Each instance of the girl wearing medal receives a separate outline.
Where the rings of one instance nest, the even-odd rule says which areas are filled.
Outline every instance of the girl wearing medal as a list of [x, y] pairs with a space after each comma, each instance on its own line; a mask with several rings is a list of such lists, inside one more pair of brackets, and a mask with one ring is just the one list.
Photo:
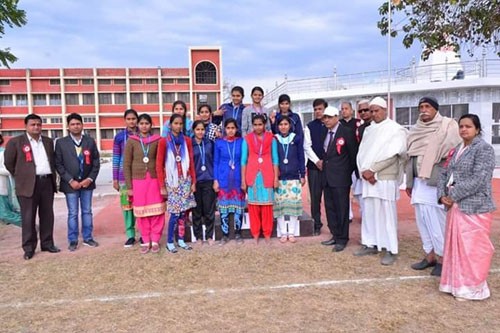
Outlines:
[[[187, 118], [187, 107], [185, 103], [185, 102], [178, 100], [173, 103], [172, 110], [172, 114], [178, 114], [182, 116], [182, 119], [184, 126], [182, 130], [183, 134], [188, 136], [189, 137], [193, 136], [192, 135], [192, 123], [193, 123], [191, 119]], [[170, 123], [168, 119], [164, 124], [162, 130], [162, 137], [168, 137], [168, 135], [170, 131]]]
[[252, 104], [248, 106], [243, 110], [242, 119], [242, 128], [241, 132], [243, 137], [244, 137], [253, 131], [252, 125], [254, 116], [259, 114], [264, 117], [264, 123], [266, 132], [271, 130], [269, 118], [270, 118], [270, 111], [262, 106], [261, 102], [263, 98], [264, 94], [262, 87], [255, 86], [251, 92]]
[[178, 253], [174, 243], [174, 231], [178, 224], [178, 246], [185, 250], [191, 250], [192, 248], [184, 242], [185, 226], [185, 222], [187, 219], [187, 212], [196, 205], [193, 194], [196, 190], [196, 177], [191, 139], [182, 133], [184, 127], [183, 118], [180, 114], [175, 114], [169, 119], [170, 131], [167, 137], [159, 141], [156, 164], [156, 168], [161, 188], [162, 195], [167, 198], [167, 209], [170, 215], [167, 238], [167, 250], [172, 253]]
[[[196, 206], [192, 211], [194, 234], [198, 242], [210, 245], [212, 244], [216, 205], [216, 195], [213, 187], [214, 183], [213, 170], [213, 150], [214, 146], [211, 140], [205, 138], [205, 125], [202, 120], [198, 120], [193, 123], [194, 138], [192, 141], [192, 145], [196, 175], [196, 191], [194, 194]], [[205, 238], [203, 238], [203, 223], [205, 226]]]
[[288, 116], [282, 116], [276, 123], [278, 132], [275, 136], [277, 141], [279, 166], [279, 185], [275, 192], [274, 210], [274, 214], [277, 218], [278, 226], [281, 235], [280, 242], [284, 243], [288, 240], [293, 243], [297, 240], [293, 237], [298, 226], [298, 218], [302, 213], [302, 197], [301, 188], [305, 183], [305, 160], [302, 136], [291, 131], [292, 121]]
[[241, 157], [241, 150], [243, 139], [236, 136], [238, 127], [236, 119], [227, 119], [224, 124], [224, 131], [225, 135], [222, 139], [218, 139], [215, 144], [214, 155], [214, 189], [218, 194], [218, 205], [221, 218], [221, 227], [223, 235], [219, 245], [223, 245], [229, 241], [229, 218], [232, 213], [233, 217], [235, 231], [235, 239], [238, 244], [243, 242], [241, 236], [242, 216], [244, 212], [245, 204], [245, 195], [240, 187], [241, 183], [241, 169], [240, 165]]
[[277, 114], [273, 111], [270, 117], [271, 127], [273, 134], [281, 133], [278, 128], [278, 123], [282, 117], [287, 116], [290, 122], [290, 132], [302, 137], [303, 137], [303, 129], [302, 122], [299, 115], [295, 113], [290, 109], [291, 101], [290, 97], [286, 94], [281, 94], [278, 99], [279, 111]]
[[126, 143], [123, 168], [124, 175], [128, 193], [141, 235], [142, 241], [140, 248], [140, 253], [145, 254], [149, 252], [157, 253], [160, 251], [159, 242], [163, 231], [165, 220], [165, 202], [160, 192], [160, 188], [157, 177], [156, 166], [156, 159], [158, 144], [161, 138], [160, 136], [151, 133], [152, 123], [151, 117], [147, 114], [141, 114], [138, 118], [138, 123], [139, 133], [130, 135]]
[[218, 110], [214, 112], [214, 117], [221, 117], [223, 122], [231, 118], [236, 120], [238, 127], [237, 136], [241, 136], [242, 120], [243, 110], [245, 109], [245, 105], [243, 103], [244, 93], [244, 89], [239, 86], [234, 86], [231, 90], [231, 95], [232, 103], [226, 103], [221, 105]]
[[270, 242], [273, 226], [273, 216], [274, 188], [278, 188], [278, 153], [277, 144], [271, 132], [265, 131], [265, 117], [260, 114], [254, 116], [253, 121], [253, 132], [246, 136], [242, 146], [242, 157], [241, 161], [242, 169], [242, 177], [241, 188], [247, 191], [247, 197], [251, 234], [257, 244], [260, 236], [261, 228], [267, 243]]

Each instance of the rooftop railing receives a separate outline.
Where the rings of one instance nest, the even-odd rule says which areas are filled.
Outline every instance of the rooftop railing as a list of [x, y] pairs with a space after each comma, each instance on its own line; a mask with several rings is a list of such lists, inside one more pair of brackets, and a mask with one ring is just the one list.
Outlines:
[[[500, 59], [482, 59], [471, 61], [456, 61], [433, 65], [418, 65], [414, 62], [408, 67], [392, 69], [390, 78], [392, 87], [403, 84], [413, 84], [427, 82], [441, 82], [455, 80], [465, 80], [473, 78], [494, 77], [500, 77]], [[286, 79], [272, 90], [266, 93], [263, 103], [266, 104], [276, 101], [281, 94], [296, 94], [309, 92], [332, 91], [379, 86], [387, 86], [389, 77], [387, 70], [338, 75], [335, 71], [332, 76], [291, 80]]]

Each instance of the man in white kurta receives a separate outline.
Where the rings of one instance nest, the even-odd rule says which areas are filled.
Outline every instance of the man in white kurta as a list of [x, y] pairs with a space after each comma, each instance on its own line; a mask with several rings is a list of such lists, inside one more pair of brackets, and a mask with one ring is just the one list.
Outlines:
[[370, 109], [373, 116], [373, 120], [370, 126], [366, 128], [358, 151], [357, 162], [359, 171], [362, 176], [362, 194], [364, 205], [361, 237], [362, 248], [353, 254], [359, 256], [379, 253], [378, 251], [386, 250], [381, 262], [382, 265], [391, 265], [395, 262], [398, 252], [397, 219], [396, 202], [399, 198], [399, 185], [402, 178], [404, 162], [406, 158], [407, 132], [403, 127], [387, 117], [387, 103], [382, 97], [376, 97], [370, 103]]
[[425, 256], [420, 262], [410, 265], [414, 270], [422, 270], [432, 266], [431, 275], [441, 276], [441, 258], [443, 254], [446, 217], [446, 212], [443, 205], [437, 203], [437, 181], [440, 170], [451, 150], [461, 142], [456, 121], [450, 118], [441, 116], [438, 111], [440, 106], [434, 97], [422, 97], [419, 102], [419, 118], [414, 126], [410, 130], [408, 137], [408, 161], [406, 167], [406, 192], [411, 198], [411, 203], [415, 208], [416, 223], [422, 240]]

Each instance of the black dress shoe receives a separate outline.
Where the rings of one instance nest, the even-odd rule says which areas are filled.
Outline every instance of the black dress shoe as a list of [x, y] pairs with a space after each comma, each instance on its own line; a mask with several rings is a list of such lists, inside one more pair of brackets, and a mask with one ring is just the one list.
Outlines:
[[430, 275], [435, 276], [441, 277], [439, 276], [441, 276], [442, 268], [442, 264], [440, 263], [436, 263], [435, 267], [432, 270]]
[[42, 248], [41, 251], [46, 252], [52, 253], [56, 253], [60, 252], [60, 249], [54, 245], [51, 246], [47, 248]]
[[340, 252], [344, 250], [346, 246], [347, 245], [339, 244], [335, 244], [332, 250], [332, 252]]
[[411, 268], [415, 270], [423, 270], [427, 268], [432, 267], [436, 265], [436, 261], [433, 261], [429, 262], [425, 257], [423, 260], [417, 263], [411, 265]]
[[321, 242], [322, 245], [329, 246], [334, 245], [336, 244], [336, 240], [332, 237], [331, 239], [324, 241]]
[[315, 228], [313, 232], [313, 236], [319, 236], [321, 233], [321, 229], [317, 229]]
[[25, 260], [29, 260], [34, 256], [34, 252], [32, 251], [27, 251], [29, 252], [25, 252], [23, 257]]

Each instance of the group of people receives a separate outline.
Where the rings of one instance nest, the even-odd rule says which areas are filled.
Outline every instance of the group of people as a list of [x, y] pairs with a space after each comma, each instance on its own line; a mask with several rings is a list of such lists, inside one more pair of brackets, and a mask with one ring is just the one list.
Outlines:
[[[397, 260], [398, 250], [397, 215], [396, 203], [399, 198], [399, 188], [406, 172], [406, 192], [411, 198], [425, 255], [421, 261], [412, 265], [416, 271], [432, 267], [432, 275], [441, 276], [440, 290], [451, 293], [458, 299], [484, 299], [490, 296], [486, 280], [493, 252], [489, 236], [494, 206], [491, 183], [495, 162], [494, 149], [482, 139], [479, 117], [472, 114], [463, 115], [458, 122], [439, 113], [439, 104], [434, 97], [423, 97], [419, 102], [419, 119], [409, 132], [387, 116], [387, 101], [380, 97], [358, 101], [357, 108], [360, 119], [355, 118], [352, 103], [342, 102], [340, 110], [321, 99], [313, 100], [314, 120], [303, 126], [299, 115], [291, 110], [291, 101], [288, 95], [279, 96], [277, 113], [262, 107], [263, 89], [255, 86], [251, 92], [252, 104], [243, 105], [244, 89], [235, 86], [231, 92], [232, 101], [213, 111], [209, 105], [199, 106], [195, 122], [186, 117], [187, 105], [181, 101], [174, 102], [171, 117], [163, 126], [161, 136], [153, 133], [152, 116], [130, 109], [124, 112], [125, 129], [115, 135], [113, 147], [113, 187], [119, 192], [127, 239], [124, 246], [131, 247], [138, 241], [142, 254], [160, 252], [160, 241], [165, 225], [165, 212], [169, 213], [166, 247], [168, 252], [193, 249], [183, 240], [191, 212], [195, 239], [204, 244], [214, 243], [214, 223], [216, 209], [220, 213], [222, 237], [219, 242], [222, 246], [229, 241], [230, 219], [234, 225], [234, 241], [242, 244], [241, 228], [247, 206], [251, 235], [257, 244], [262, 234], [266, 242], [270, 241], [275, 218], [280, 242], [295, 242], [302, 210], [302, 190], [307, 178], [315, 236], [321, 233], [321, 201], [323, 197], [330, 238], [321, 243], [336, 252], [343, 252], [349, 240], [349, 224], [352, 219], [351, 194], [358, 200], [361, 213], [361, 248], [353, 253], [358, 257], [383, 253], [381, 265], [391, 265]], [[82, 211], [83, 245], [98, 246], [92, 235], [92, 192], [99, 169], [99, 154], [93, 139], [82, 134], [83, 122], [79, 114], [67, 116], [69, 135], [56, 141], [55, 150], [52, 140], [41, 135], [41, 117], [31, 114], [25, 118], [26, 134], [10, 139], [4, 152], [5, 167], [16, 179], [16, 192], [21, 209], [24, 259], [32, 259], [37, 243], [35, 215], [39, 211], [41, 251], [59, 252], [53, 241], [53, 194], [56, 190], [56, 169], [60, 176], [60, 190], [65, 193], [68, 209], [68, 247], [73, 252], [78, 246], [78, 206]], [[136, 239], [136, 221], [140, 236]]]

